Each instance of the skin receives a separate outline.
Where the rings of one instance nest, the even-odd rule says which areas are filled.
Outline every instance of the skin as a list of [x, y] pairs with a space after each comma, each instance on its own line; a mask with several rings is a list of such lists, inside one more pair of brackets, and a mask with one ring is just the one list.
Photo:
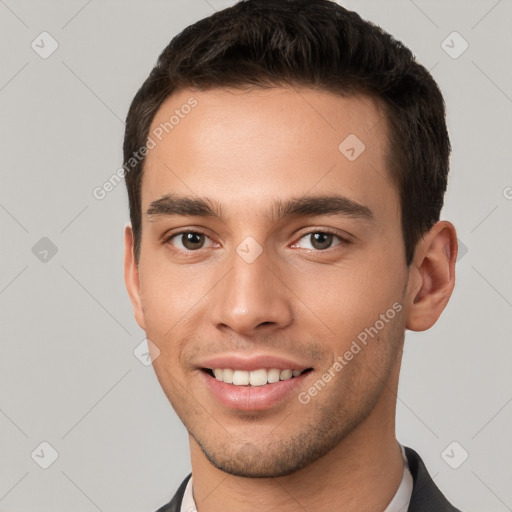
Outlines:
[[[419, 332], [432, 327], [444, 309], [454, 288], [457, 245], [455, 228], [448, 221], [439, 221], [417, 244], [413, 263], [406, 267], [397, 191], [387, 171], [387, 124], [375, 99], [361, 95], [344, 98], [316, 90], [278, 87], [270, 89], [239, 90], [181, 91], [168, 98], [154, 117], [153, 130], [193, 95], [199, 103], [147, 156], [142, 184], [142, 236], [139, 266], [134, 263], [132, 228], [125, 227], [125, 280], [137, 323], [153, 343], [154, 369], [165, 394], [189, 432], [194, 498], [199, 511], [306, 510], [324, 511], [337, 510], [342, 502], [344, 511], [383, 511], [393, 497], [402, 478], [403, 464], [395, 433], [396, 399], [405, 328]], [[222, 406], [210, 394], [197, 367], [198, 360], [221, 353], [270, 354], [294, 358], [314, 367], [304, 380], [300, 391], [307, 391], [351, 345], [356, 336], [374, 323], [396, 302], [403, 308], [309, 403], [302, 405], [295, 394], [265, 411], [239, 411]], [[300, 216], [271, 222], [264, 214], [275, 200], [327, 194], [338, 192], [372, 210], [373, 221], [340, 215]], [[151, 202], [169, 193], [206, 198], [222, 205], [222, 220], [213, 217], [145, 215]], [[356, 134], [366, 148], [355, 161], [349, 161], [337, 147], [350, 134]], [[236, 253], [237, 246], [249, 235], [263, 248], [258, 258], [249, 264]], [[328, 229], [352, 241], [342, 245], [336, 236], [320, 248], [311, 235]], [[181, 235], [165, 241], [170, 235], [193, 228], [207, 234], [191, 247]]]

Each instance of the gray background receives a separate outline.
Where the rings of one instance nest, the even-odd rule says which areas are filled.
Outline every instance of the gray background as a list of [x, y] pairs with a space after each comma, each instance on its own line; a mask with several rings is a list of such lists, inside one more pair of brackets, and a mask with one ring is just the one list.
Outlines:
[[[145, 335], [134, 321], [122, 274], [122, 233], [129, 216], [124, 182], [99, 201], [91, 193], [120, 168], [124, 120], [130, 101], [170, 38], [187, 25], [234, 2], [209, 0], [139, 1], [56, 1], [0, 0], [0, 130], [1, 152], [0, 229], [0, 511], [151, 511], [168, 501], [190, 468], [186, 431], [173, 412], [142, 354]], [[453, 149], [451, 173], [443, 216], [455, 224], [461, 244], [454, 295], [441, 318], [431, 331], [407, 334], [397, 410], [397, 439], [420, 452], [437, 484], [457, 506], [467, 512], [512, 510], [512, 347], [512, 245], [511, 240], [512, 188], [512, 70], [512, 1], [351, 1], [342, 3], [380, 25], [407, 44], [438, 81], [445, 95]], [[45, 59], [30, 46], [33, 41], [47, 52], [52, 44], [45, 31], [59, 44], [55, 52]], [[47, 441], [59, 456], [46, 470], [40, 467], [53, 461], [51, 448], [40, 443]], [[465, 44], [456, 31], [470, 46], [455, 58]]]

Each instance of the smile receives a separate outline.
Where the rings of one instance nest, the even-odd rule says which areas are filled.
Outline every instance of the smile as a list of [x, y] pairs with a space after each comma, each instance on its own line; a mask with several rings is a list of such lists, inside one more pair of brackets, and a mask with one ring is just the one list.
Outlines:
[[248, 371], [226, 368], [219, 369], [203, 368], [199, 375], [203, 376], [203, 381], [213, 400], [213, 404], [219, 404], [231, 410], [256, 411], [263, 411], [282, 404], [296, 395], [306, 387], [305, 381], [312, 372], [312, 368], [300, 370], [272, 368], [268, 369], [262, 368]]
[[250, 371], [242, 370], [237, 370], [229, 368], [222, 369], [216, 368], [214, 369], [205, 369], [210, 375], [215, 377], [218, 381], [237, 386], [261, 386], [287, 380], [298, 377], [303, 373], [310, 371], [311, 368], [303, 370], [281, 369], [275, 368], [267, 369], [263, 368]]

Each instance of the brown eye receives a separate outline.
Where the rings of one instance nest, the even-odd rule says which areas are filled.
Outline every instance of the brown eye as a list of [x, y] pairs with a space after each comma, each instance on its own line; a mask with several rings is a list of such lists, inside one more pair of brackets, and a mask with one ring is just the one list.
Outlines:
[[166, 243], [170, 244], [174, 247], [179, 250], [185, 251], [194, 251], [203, 248], [208, 237], [204, 234], [199, 232], [191, 231], [182, 231], [184, 232], [177, 233], [167, 239]]
[[333, 235], [328, 233], [314, 233], [309, 235], [313, 246], [317, 249], [321, 249], [320, 250], [329, 248], [331, 246], [333, 239]]
[[201, 248], [204, 243], [204, 235], [196, 233], [186, 233], [181, 235], [182, 239], [183, 246], [188, 249], [192, 250]]
[[[307, 249], [312, 249], [322, 251], [341, 244], [348, 244], [349, 241], [336, 234], [325, 231], [314, 231], [306, 234], [302, 236], [298, 243], [299, 247]], [[310, 246], [303, 245], [305, 240]], [[333, 245], [333, 241], [336, 239], [339, 241]]]

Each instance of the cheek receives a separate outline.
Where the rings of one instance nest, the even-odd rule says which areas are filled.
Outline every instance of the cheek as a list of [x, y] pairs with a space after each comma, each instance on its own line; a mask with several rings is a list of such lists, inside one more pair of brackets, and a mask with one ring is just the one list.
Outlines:
[[140, 276], [140, 290], [145, 319], [149, 329], [158, 333], [160, 337], [171, 333], [176, 327], [194, 313], [195, 309], [201, 307], [201, 301], [207, 297], [210, 287], [206, 274], [201, 278], [198, 274], [198, 270], [186, 265], [176, 265], [172, 266], [164, 262], [160, 262], [158, 255], [149, 263], [141, 265]]
[[[297, 313], [307, 322], [314, 322], [324, 332], [329, 332], [328, 337], [333, 338], [337, 350], [340, 350], [367, 328], [371, 327], [380, 319], [380, 315], [385, 315], [386, 328], [390, 322], [390, 317], [395, 317], [396, 312], [393, 307], [400, 309], [400, 303], [405, 275], [395, 255], [386, 255], [381, 251], [370, 254], [367, 253], [349, 264], [334, 267], [327, 272], [323, 271], [314, 277], [302, 278], [299, 274], [293, 287], [300, 300], [298, 307], [304, 314]], [[386, 312], [391, 309], [390, 313], [386, 316]], [[380, 321], [377, 327], [382, 327]]]

